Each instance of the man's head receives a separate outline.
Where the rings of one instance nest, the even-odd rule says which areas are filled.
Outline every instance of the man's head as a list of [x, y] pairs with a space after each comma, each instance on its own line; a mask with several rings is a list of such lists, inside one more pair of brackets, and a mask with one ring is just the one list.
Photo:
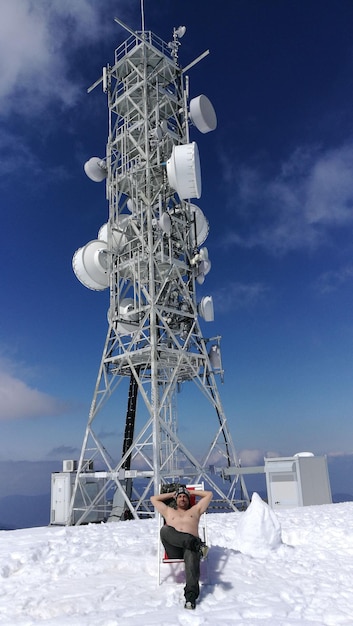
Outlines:
[[186, 509], [190, 508], [190, 495], [188, 491], [185, 487], [180, 487], [176, 490], [175, 499], [177, 506], [181, 508]]

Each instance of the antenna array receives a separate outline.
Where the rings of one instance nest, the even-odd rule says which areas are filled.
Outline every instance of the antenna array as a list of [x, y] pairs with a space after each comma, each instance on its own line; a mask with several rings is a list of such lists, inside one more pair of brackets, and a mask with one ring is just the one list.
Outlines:
[[[164, 482], [185, 482], [205, 480], [214, 491], [223, 507], [234, 511], [248, 497], [241, 473], [234, 473], [239, 466], [216, 384], [216, 375], [222, 375], [220, 338], [205, 339], [202, 334], [199, 319], [214, 321], [212, 296], [205, 296], [198, 302], [196, 286], [203, 283], [211, 265], [205, 242], [209, 229], [208, 222], [200, 207], [192, 202], [201, 197], [201, 169], [197, 145], [189, 136], [192, 127], [206, 133], [216, 128], [217, 118], [210, 102], [204, 94], [189, 101], [189, 81], [178, 61], [179, 39], [185, 34], [185, 26], [173, 30], [173, 41], [169, 45], [144, 28], [144, 16], [142, 11], [142, 32], [135, 32], [115, 18], [131, 35], [117, 48], [113, 65], [103, 68], [102, 77], [93, 86], [101, 83], [108, 99], [109, 131], [105, 158], [93, 157], [84, 165], [87, 174], [95, 183], [105, 179], [110, 218], [100, 229], [97, 237], [74, 254], [73, 267], [77, 277], [88, 288], [99, 291], [109, 289], [108, 329], [78, 466], [70, 507], [69, 524], [86, 522], [95, 511], [99, 519], [113, 520], [152, 516], [149, 496]], [[217, 417], [204, 423], [204, 429], [213, 433], [204, 458], [200, 461], [179, 438], [178, 431], [177, 392], [187, 384], [194, 383]], [[125, 421], [125, 432], [120, 438], [120, 451], [115, 447], [113, 458], [102, 443], [104, 433], [113, 416], [121, 432]], [[220, 467], [232, 467], [233, 475], [223, 487], [211, 468], [216, 458]], [[111, 408], [113, 398], [119, 400]], [[192, 420], [191, 414], [182, 418]]]

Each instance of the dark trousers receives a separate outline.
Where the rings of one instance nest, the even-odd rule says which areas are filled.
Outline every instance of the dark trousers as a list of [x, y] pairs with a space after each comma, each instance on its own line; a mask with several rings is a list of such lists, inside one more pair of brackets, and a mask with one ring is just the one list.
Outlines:
[[199, 550], [201, 543], [201, 539], [190, 534], [177, 531], [174, 527], [165, 524], [160, 531], [161, 540], [167, 554], [170, 559], [184, 559], [185, 567], [186, 584], [184, 588], [184, 593], [186, 601], [195, 601], [199, 595], [200, 559], [200, 554]]

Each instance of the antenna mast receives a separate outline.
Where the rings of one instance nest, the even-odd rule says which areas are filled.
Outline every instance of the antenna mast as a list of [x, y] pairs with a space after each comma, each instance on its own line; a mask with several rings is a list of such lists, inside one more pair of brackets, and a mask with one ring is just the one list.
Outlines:
[[[98, 237], [76, 252], [73, 259], [73, 267], [77, 277], [88, 288], [98, 291], [109, 290], [108, 330], [100, 364], [72, 494], [68, 524], [78, 524], [91, 521], [147, 517], [153, 515], [149, 499], [152, 491], [157, 492], [161, 483], [206, 481], [225, 510], [236, 510], [248, 497], [217, 387], [216, 376], [223, 374], [219, 338], [205, 339], [201, 331], [200, 318], [206, 323], [214, 320], [212, 296], [197, 299], [196, 286], [203, 283], [211, 265], [204, 242], [209, 232], [208, 222], [200, 207], [192, 203], [201, 196], [201, 172], [197, 143], [188, 139], [191, 125], [203, 133], [214, 130], [218, 124], [211, 102], [203, 94], [189, 101], [188, 81], [178, 62], [179, 41], [186, 31], [184, 26], [173, 29], [173, 40], [169, 45], [145, 29], [143, 0], [141, 0], [142, 33], [136, 32], [115, 18], [131, 35], [115, 50], [114, 65], [103, 68], [103, 75], [89, 91], [101, 82], [108, 101], [109, 131], [105, 158], [93, 157], [84, 165], [87, 175], [96, 182], [106, 179], [106, 192], [109, 205], [109, 219], [99, 230]], [[185, 388], [187, 383], [195, 385], [217, 419], [205, 415], [203, 430], [209, 434], [209, 445], [201, 461], [181, 440], [178, 433], [178, 422], [193, 421], [192, 411], [186, 408], [180, 417], [177, 410], [177, 393]], [[113, 453], [111, 457], [103, 443], [104, 432], [115, 429]], [[223, 485], [215, 476], [225, 467], [234, 469]], [[216, 461], [220, 465], [215, 474], [212, 468]], [[240, 498], [235, 494], [240, 487]]]
[[145, 30], [145, 24], [144, 7], [144, 0], [141, 0], [141, 29], [143, 33]]

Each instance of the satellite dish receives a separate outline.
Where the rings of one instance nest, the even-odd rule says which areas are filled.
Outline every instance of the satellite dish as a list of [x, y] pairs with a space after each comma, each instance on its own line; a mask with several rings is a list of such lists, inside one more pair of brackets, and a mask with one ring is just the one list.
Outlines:
[[136, 324], [132, 324], [128, 322], [117, 322], [115, 328], [116, 332], [121, 335], [131, 335], [137, 329], [137, 325]]
[[209, 272], [211, 268], [211, 262], [208, 258], [207, 260], [202, 260], [199, 265], [199, 272], [205, 275], [206, 276]]
[[202, 247], [199, 252], [199, 253], [201, 260], [203, 260], [207, 261], [209, 258], [208, 251], [207, 247]]
[[170, 186], [175, 189], [181, 199], [196, 198], [200, 198], [202, 185], [201, 180], [201, 174], [199, 153], [196, 141], [188, 144], [174, 145], [171, 156], [167, 162], [167, 175]]
[[[129, 221], [129, 217], [130, 216], [126, 215], [118, 219], [118, 224], [114, 224], [111, 231], [112, 241], [112, 248], [114, 252], [120, 253], [123, 249], [127, 243], [128, 239], [124, 231]], [[98, 239], [107, 243], [108, 239], [108, 223], [103, 224], [98, 233]]]
[[128, 209], [131, 213], [134, 213], [135, 211], [135, 206], [134, 202], [130, 197], [127, 201], [126, 205]]
[[221, 358], [220, 349], [218, 345], [212, 345], [209, 353], [209, 357], [211, 365], [213, 370], [220, 370], [221, 368]]
[[193, 227], [191, 230], [191, 240], [193, 246], [199, 246], [203, 244], [206, 239], [208, 235], [209, 231], [209, 223], [201, 209], [196, 205], [190, 203], [190, 209], [192, 214], [192, 218], [195, 219], [196, 235], [196, 241], [195, 238], [195, 230]]
[[196, 278], [196, 280], [198, 283], [198, 284], [202, 285], [204, 283], [205, 279], [205, 275], [203, 273], [199, 273]]
[[165, 234], [170, 235], [171, 229], [171, 221], [170, 217], [168, 213], [164, 212], [161, 216], [158, 223], [161, 229]]
[[129, 321], [129, 320], [134, 321], [138, 321], [138, 314], [134, 309], [134, 300], [131, 298], [125, 298], [120, 302], [119, 309], [119, 317], [121, 317], [121, 319]]
[[96, 182], [100, 182], [104, 180], [107, 176], [107, 170], [106, 166], [105, 161], [97, 157], [91, 157], [84, 165], [84, 170], [86, 174], [92, 181]]
[[177, 37], [182, 38], [184, 35], [186, 31], [186, 27], [184, 26], [179, 26], [178, 28], [174, 29], [174, 33]]
[[83, 247], [77, 250], [73, 257], [72, 264], [75, 275], [82, 284], [88, 288], [97, 291], [101, 291], [105, 289], [109, 286], [108, 261], [107, 246], [105, 241], [98, 240], [94, 240], [89, 242]]
[[213, 106], [209, 99], [205, 95], [201, 95], [190, 100], [190, 118], [192, 122], [200, 132], [204, 134], [209, 132], [215, 130], [217, 126], [217, 119], [215, 111]]
[[116, 322], [115, 328], [116, 332], [122, 335], [132, 334], [137, 328], [137, 323], [139, 318], [138, 313], [134, 311], [135, 305], [133, 298], [125, 298], [120, 301], [118, 311], [118, 315], [119, 321]]
[[311, 452], [301, 452], [296, 454], [293, 456], [297, 458], [300, 457], [314, 457], [314, 454]]
[[[108, 310], [108, 320], [110, 324], [113, 320], [113, 325], [116, 333], [122, 335], [128, 335], [133, 333], [137, 329], [138, 313], [130, 313], [134, 307], [134, 302], [132, 298], [127, 298], [122, 300], [119, 307], [118, 316], [116, 314], [116, 310], [113, 310], [113, 316], [112, 318], [111, 309]], [[115, 321], [116, 317], [118, 317], [120, 321]]]
[[106, 223], [102, 225], [98, 232], [98, 238], [100, 241], [104, 241], [107, 242], [108, 236], [108, 223]]
[[198, 311], [200, 315], [205, 321], [209, 322], [214, 320], [214, 312], [213, 301], [212, 296], [206, 296], [201, 299], [201, 301], [198, 306]]

